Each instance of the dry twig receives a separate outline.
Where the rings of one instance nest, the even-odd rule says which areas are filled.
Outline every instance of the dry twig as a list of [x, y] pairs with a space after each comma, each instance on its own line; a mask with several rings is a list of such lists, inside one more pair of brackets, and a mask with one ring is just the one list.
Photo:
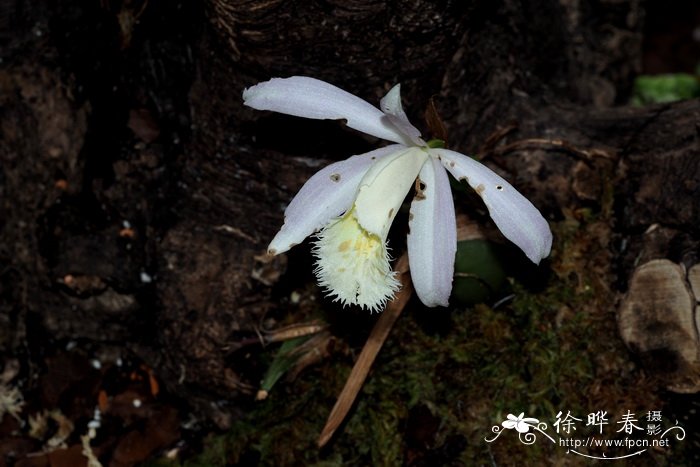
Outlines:
[[318, 439], [318, 447], [324, 447], [345, 418], [362, 386], [377, 355], [395, 322], [407, 303], [413, 291], [408, 270], [408, 257], [405, 252], [395, 265], [395, 270], [400, 276], [402, 287], [380, 316], [369, 336], [347, 380], [345, 385], [338, 398]]

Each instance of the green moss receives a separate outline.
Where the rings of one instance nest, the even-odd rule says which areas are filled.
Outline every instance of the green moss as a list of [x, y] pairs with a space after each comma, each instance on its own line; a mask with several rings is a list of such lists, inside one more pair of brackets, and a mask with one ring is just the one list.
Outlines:
[[[319, 451], [315, 442], [351, 368], [352, 357], [340, 354], [303, 374], [293, 383], [278, 384], [267, 400], [251, 404], [244, 419], [236, 421], [228, 434], [208, 438], [203, 454], [183, 465], [192, 466], [242, 465], [253, 460], [261, 465], [400, 465], [419, 458], [436, 465], [510, 464], [545, 465], [584, 463], [543, 439], [529, 447], [521, 444], [514, 432], [506, 432], [492, 444], [484, 441], [509, 413], [535, 417], [551, 426], [558, 411], [570, 411], [581, 419], [591, 412], [658, 408], [652, 388], [639, 382], [644, 379], [630, 369], [626, 350], [617, 337], [613, 293], [606, 288], [605, 270], [597, 266], [608, 253], [606, 243], [590, 240], [603, 225], [600, 212], [563, 220], [555, 226], [555, 253], [551, 261], [552, 274], [543, 290], [534, 291], [511, 279], [514, 301], [495, 310], [486, 305], [448, 310], [409, 307], [401, 316], [380, 353], [351, 413], [329, 446]], [[434, 423], [426, 439], [415, 441], [416, 417], [426, 417]]]

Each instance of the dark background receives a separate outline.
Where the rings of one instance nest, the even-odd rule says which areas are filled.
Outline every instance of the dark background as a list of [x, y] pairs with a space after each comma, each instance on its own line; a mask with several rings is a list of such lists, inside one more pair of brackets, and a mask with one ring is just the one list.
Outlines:
[[[197, 465], [304, 464], [507, 464], [570, 460], [565, 451], [539, 442], [528, 448], [508, 433], [491, 445], [482, 440], [511, 412], [551, 422], [558, 410], [611, 412], [663, 410], [668, 422], [689, 416], [699, 385], [697, 329], [692, 334], [695, 299], [676, 305], [665, 298], [690, 291], [685, 274], [698, 262], [700, 230], [699, 100], [632, 107], [635, 77], [642, 74], [695, 73], [700, 60], [700, 9], [695, 1], [571, 1], [559, 0], [380, 1], [144, 0], [38, 1], [0, 0], [0, 360], [3, 388], [17, 388], [25, 402], [20, 413], [0, 418], [0, 465], [84, 465], [81, 440], [98, 406], [104, 418], [91, 445], [104, 466], [187, 460]], [[242, 106], [242, 89], [273, 77], [302, 74], [329, 81], [375, 104], [394, 83], [401, 82], [404, 106], [413, 123], [430, 137], [421, 117], [431, 97], [447, 129], [450, 148], [477, 156], [506, 177], [544, 213], [556, 237], [552, 257], [534, 271], [508, 249], [505, 264], [511, 301], [494, 308], [498, 295], [477, 306], [456, 303], [447, 310], [428, 310], [413, 299], [386, 344], [338, 439], [320, 451], [313, 444], [376, 317], [330, 303], [314, 285], [308, 245], [270, 261], [263, 252], [282, 221], [283, 209], [304, 181], [323, 164], [373, 149], [378, 143], [335, 122], [320, 122], [254, 111]], [[315, 361], [293, 381], [279, 382], [265, 402], [253, 399], [278, 347], [258, 345], [259, 331], [312, 322], [329, 326], [315, 343]], [[666, 259], [682, 271], [680, 279], [654, 271], [646, 287], [629, 288], [634, 269], [654, 259]], [[669, 449], [645, 452], [640, 463], [690, 462], [694, 441], [690, 435]], [[459, 213], [488, 228], [488, 217], [474, 195], [463, 192], [456, 200]], [[47, 429], [33, 435], [28, 420], [41, 414]], [[397, 231], [392, 246], [399, 253], [404, 232]], [[633, 331], [622, 342], [617, 321]]]

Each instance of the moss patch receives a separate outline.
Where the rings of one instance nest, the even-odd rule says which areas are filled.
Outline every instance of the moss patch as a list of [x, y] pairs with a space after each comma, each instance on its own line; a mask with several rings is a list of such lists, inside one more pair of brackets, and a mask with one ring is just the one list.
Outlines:
[[[616, 422], [628, 409], [639, 416], [662, 408], [655, 386], [629, 360], [629, 355], [617, 335], [614, 292], [610, 290], [611, 277], [608, 244], [610, 230], [605, 220], [589, 213], [567, 213], [565, 219], [554, 226], [556, 243], [550, 265], [552, 273], [543, 290], [532, 292], [512, 279], [513, 301], [494, 309], [486, 305], [451, 310], [425, 309], [414, 303], [401, 316], [380, 354], [352, 412], [329, 446], [319, 451], [315, 442], [352, 366], [352, 353], [336, 353], [333, 359], [303, 373], [295, 382], [276, 386], [267, 400], [250, 404], [250, 409], [226, 434], [208, 437], [203, 454], [182, 464], [187, 466], [260, 465], [434, 465], [513, 464], [533, 465], [586, 464], [585, 459], [573, 455], [539, 436], [535, 444], [528, 446], [520, 442], [515, 431], [506, 431], [493, 444], [484, 441], [509, 413], [535, 417], [549, 425], [549, 434], [558, 411], [569, 412], [585, 421], [579, 423], [580, 433], [592, 433], [585, 425], [586, 415], [603, 409], [610, 415], [609, 438], [615, 438]], [[657, 451], [636, 457], [637, 464], [664, 464], [669, 451]]]

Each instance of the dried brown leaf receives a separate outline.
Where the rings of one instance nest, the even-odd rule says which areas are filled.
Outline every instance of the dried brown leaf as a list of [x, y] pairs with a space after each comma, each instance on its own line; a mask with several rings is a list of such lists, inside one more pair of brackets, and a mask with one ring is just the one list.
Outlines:
[[328, 442], [347, 415], [355, 400], [362, 386], [377, 355], [395, 322], [407, 303], [413, 291], [412, 285], [408, 273], [408, 257], [405, 252], [397, 263], [395, 269], [400, 275], [402, 287], [383, 312], [372, 330], [341, 392], [317, 441], [318, 447], [323, 447]]

